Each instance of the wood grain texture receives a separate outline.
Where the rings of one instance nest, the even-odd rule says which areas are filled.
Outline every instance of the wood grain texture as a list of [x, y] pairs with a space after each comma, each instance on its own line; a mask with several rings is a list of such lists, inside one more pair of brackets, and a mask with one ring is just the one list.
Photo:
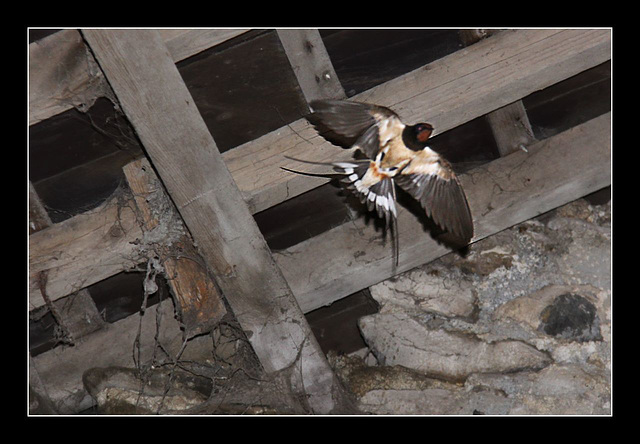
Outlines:
[[235, 29], [159, 29], [158, 32], [162, 38], [170, 52], [174, 62], [178, 62], [244, 33], [250, 30], [245, 28], [239, 28]]
[[[109, 88], [87, 49], [79, 31], [75, 29], [65, 29], [29, 45], [29, 126], [77, 106], [82, 109], [89, 108], [97, 98], [109, 94]], [[158, 31], [167, 45], [175, 63], [248, 31], [248, 29], [162, 29]]]
[[[365, 93], [389, 103], [405, 98], [412, 78], [416, 91], [425, 90], [420, 96], [432, 96], [447, 85], [447, 67], [454, 78], [448, 83], [467, 82], [466, 78], [478, 75], [468, 67], [481, 63], [487, 69], [505, 57], [514, 58], [522, 70], [526, 70], [526, 57], [539, 57], [524, 50], [528, 47], [539, 48], [542, 42], [549, 39], [555, 45], [566, 47], [560, 40], [565, 33], [574, 52], [562, 49], [566, 62], [554, 61], [563, 65], [561, 77], [586, 66], [598, 64], [604, 58], [610, 57], [610, 32], [601, 30], [589, 31], [527, 30], [525, 36], [519, 31], [503, 32], [463, 50], [464, 56], [453, 54], [422, 69], [379, 86]], [[129, 254], [134, 254], [129, 243], [141, 234], [139, 229], [127, 230], [119, 241], [124, 248], [119, 252], [117, 246], [106, 250], [98, 248], [105, 231], [117, 221], [113, 205], [105, 205], [98, 209], [37, 233], [30, 240], [30, 264], [32, 271], [51, 268], [49, 294], [53, 300], [134, 265]], [[300, 167], [283, 158], [283, 154], [321, 161], [325, 161], [349, 158], [351, 154], [324, 141], [305, 120], [300, 120], [222, 155], [234, 179], [242, 191], [253, 213], [325, 183], [326, 179], [298, 176], [281, 170], [279, 166]], [[43, 302], [36, 285], [31, 281], [31, 307], [41, 306]], [[168, 122], [166, 131], [169, 139], [176, 122]], [[404, 113], [418, 118], [419, 113], [405, 109]], [[60, 239], [56, 250], [50, 247], [58, 235]], [[532, 81], [525, 89], [538, 88], [538, 83]], [[178, 147], [184, 143], [179, 140], [169, 144]], [[156, 112], [150, 109], [149, 118], [155, 119]], [[452, 119], [460, 121], [460, 114], [452, 114]], [[461, 95], [457, 101], [465, 101], [467, 96]], [[187, 177], [182, 179], [187, 185], [191, 179]], [[205, 230], [208, 222], [203, 219], [202, 224]], [[196, 196], [185, 196], [186, 202]], [[101, 269], [94, 273], [94, 266]], [[125, 212], [125, 218], [133, 215]], [[525, 37], [530, 37], [529, 46]]]
[[525, 148], [536, 140], [524, 106], [521, 100], [518, 101], [496, 110], [486, 115], [496, 142], [500, 155], [504, 156], [520, 149]]
[[[175, 299], [175, 305], [187, 338], [210, 331], [226, 313], [221, 297], [202, 259], [198, 254], [186, 229], [182, 229], [183, 234], [169, 244], [160, 243], [154, 246], [154, 252], [166, 272], [167, 282]], [[137, 207], [141, 214], [141, 223], [143, 231], [150, 232], [156, 228], [160, 222], [159, 217], [180, 219], [177, 215], [171, 217], [168, 213], [175, 214], [175, 210], [166, 196], [157, 196], [165, 191], [147, 159], [141, 159], [126, 165], [123, 169]], [[160, 200], [164, 203], [161, 207], [154, 207], [152, 202]], [[176, 223], [182, 225], [181, 221]]]
[[[492, 234], [519, 222], [610, 184], [610, 127], [608, 114], [529, 147], [529, 153], [520, 151], [508, 156], [509, 164], [500, 159], [460, 177], [470, 200], [476, 221], [477, 239]], [[143, 235], [130, 208], [126, 204], [118, 219], [117, 206], [112, 202], [93, 211], [45, 229], [30, 236], [30, 307], [35, 308], [44, 304], [37, 285], [37, 272], [50, 269], [48, 289], [49, 296], [54, 300], [133, 266], [142, 259], [131, 243]], [[361, 219], [338, 227], [330, 232], [304, 242], [274, 255], [303, 311], [307, 312], [373, 284], [369, 280], [351, 279], [354, 256], [379, 250], [379, 261], [387, 261], [390, 250], [385, 246], [374, 246], [381, 242], [380, 233], [372, 231]], [[448, 252], [445, 248], [432, 241], [424, 231], [418, 231], [414, 234], [428, 243], [424, 247], [432, 253], [411, 263], [418, 265]], [[536, 158], [548, 161], [536, 171], [532, 165], [523, 173], [522, 165], [517, 168], [521, 176], [514, 176], [512, 162], [517, 164], [545, 146], [546, 154]], [[556, 145], [569, 152], [556, 163], [554, 159], [564, 151], [553, 149]], [[401, 242], [411, 238], [402, 226]], [[499, 192], [513, 189], [511, 182], [516, 182], [518, 193]], [[584, 142], [590, 150], [580, 153], [580, 144]], [[344, 261], [333, 259], [342, 257], [338, 250], [345, 248]], [[108, 234], [112, 228], [114, 234], [122, 235], [116, 238]], [[477, 204], [478, 195], [484, 200], [484, 204]], [[498, 215], [491, 218], [484, 217], [493, 213]], [[357, 273], [366, 273], [361, 266]], [[531, 182], [531, 176], [535, 176], [537, 182]], [[370, 242], [375, 248], [367, 247]], [[525, 190], [519, 188], [528, 184]], [[380, 279], [387, 275], [383, 272]]]
[[98, 97], [107, 93], [108, 86], [88, 51], [79, 32], [72, 29], [60, 31], [41, 40], [31, 43], [29, 49], [29, 126], [74, 107], [89, 108]]
[[[491, 129], [500, 155], [504, 156], [524, 147], [536, 141], [524, 106], [521, 99], [510, 104], [489, 113], [485, 117]], [[465, 46], [471, 45], [495, 33], [501, 31], [496, 30], [474, 29], [460, 30], [460, 36]]]
[[219, 286], [267, 372], [279, 371], [292, 366], [301, 366], [291, 381], [295, 391], [306, 394], [309, 410], [319, 413], [327, 413], [336, 407], [341, 392], [337, 381], [309, 327], [287, 283], [275, 262], [186, 87], [165, 45], [157, 32], [146, 30], [87, 30], [83, 33], [128, 117], [135, 128], [154, 166], [198, 246], [199, 251], [212, 271]]
[[[516, 101], [530, 94], [606, 61], [611, 58], [611, 32], [607, 30], [517, 30], [505, 31], [353, 97], [354, 101], [362, 101], [392, 107], [406, 123], [412, 124], [421, 121], [428, 121], [435, 126], [434, 135], [446, 131], [487, 113]], [[304, 118], [227, 152], [223, 156], [234, 179], [254, 213], [326, 183], [323, 179], [303, 178], [282, 170], [281, 166], [293, 168], [300, 166], [284, 158], [284, 155], [316, 161], [348, 160], [354, 153], [335, 147], [321, 138]], [[309, 167], [308, 171], [321, 171], [322, 167]]]
[[29, 310], [45, 305], [38, 284], [38, 274], [45, 270], [48, 274], [46, 291], [52, 301], [79, 290], [122, 271], [134, 267], [141, 259], [138, 254], [138, 247], [132, 243], [142, 235], [133, 207], [126, 204], [120, 206], [115, 198], [93, 210], [29, 235]]
[[48, 227], [51, 226], [52, 222], [45, 208], [35, 190], [30, 180], [29, 182], [29, 193], [28, 197], [29, 203], [29, 235]]
[[307, 102], [319, 99], [340, 99], [347, 97], [339, 81], [319, 32], [315, 29], [278, 29], [277, 33], [289, 60]]

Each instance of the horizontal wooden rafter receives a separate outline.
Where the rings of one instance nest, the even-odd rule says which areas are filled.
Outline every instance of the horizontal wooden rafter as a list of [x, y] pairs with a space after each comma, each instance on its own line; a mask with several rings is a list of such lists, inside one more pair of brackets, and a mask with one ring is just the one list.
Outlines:
[[[448, 130], [486, 112], [492, 111], [526, 95], [610, 59], [610, 30], [518, 30], [503, 32], [361, 94], [353, 99], [393, 106], [409, 123], [425, 117], [435, 124], [437, 133]], [[112, 202], [99, 208], [33, 234], [29, 239], [30, 257], [30, 308], [41, 306], [44, 302], [39, 290], [37, 276], [40, 271], [49, 270], [47, 290], [49, 297], [54, 300], [134, 266], [136, 249], [132, 243], [142, 235], [126, 204], [122, 213], [115, 212], [116, 205]], [[351, 156], [351, 151], [340, 149], [324, 141], [305, 120], [301, 120], [223, 154], [223, 158], [253, 213], [257, 212], [323, 184], [326, 180], [294, 175], [280, 170], [280, 166], [293, 166], [284, 159], [284, 154], [320, 161], [345, 159]], [[114, 226], [123, 228], [122, 233], [116, 233]], [[107, 239], [108, 248], [100, 248]]]
[[231, 28], [229, 29], [159, 29], [158, 32], [163, 40], [173, 59], [176, 63], [226, 41], [250, 30], [245, 28]]
[[95, 209], [29, 235], [29, 308], [33, 309], [44, 305], [39, 283], [41, 273], [46, 273], [46, 293], [52, 301], [72, 293], [132, 267], [145, 259], [140, 254], [139, 247], [133, 243], [143, 235], [134, 211], [135, 205], [134, 201], [120, 202], [116, 199], [112, 199]]
[[[499, 33], [489, 38], [355, 96], [351, 99], [393, 107], [408, 124], [426, 119], [435, 126], [435, 134], [441, 133], [522, 98], [530, 94], [604, 62], [611, 57], [609, 30], [513, 30]], [[325, 141], [304, 118], [224, 153], [223, 157], [239, 188], [243, 193], [252, 212], [256, 213], [325, 183], [327, 179], [303, 177], [284, 171], [280, 167], [299, 168], [299, 164], [285, 159], [284, 155], [316, 161], [347, 160], [354, 154], [350, 151], [338, 148]], [[323, 169], [305, 166], [308, 171]]]
[[[29, 126], [75, 107], [83, 107], [91, 104], [100, 96], [107, 94], [108, 87], [102, 74], [95, 63], [86, 46], [79, 31], [75, 29], [65, 29], [29, 45]], [[178, 62], [248, 31], [250, 29], [162, 29], [158, 31], [167, 47], [174, 62]]]
[[[519, 151], [461, 176], [469, 197], [476, 222], [476, 240], [484, 237], [610, 184], [610, 113], [529, 147], [529, 154]], [[78, 216], [30, 235], [30, 307], [34, 308], [44, 304], [38, 288], [38, 273], [49, 269], [48, 295], [53, 300], [134, 266], [137, 261], [143, 260], [134, 244], [142, 235], [128, 204], [124, 204], [119, 220], [116, 203], [112, 202], [87, 214]], [[390, 256], [389, 245], [377, 245], [380, 236], [358, 219], [274, 255], [277, 262], [305, 313], [377, 282], [368, 282], [362, 275], [381, 280], [389, 276], [390, 267], [386, 262]], [[449, 251], [433, 241], [412, 222], [404, 222], [406, 215], [401, 222], [401, 239], [403, 243], [416, 236], [428, 244], [416, 244], [432, 253], [427, 256], [402, 261], [399, 272], [436, 258]], [[352, 267], [360, 251], [368, 253], [357, 268]], [[502, 190], [515, 190], [488, 198], [482, 194]], [[402, 243], [403, 259], [408, 247]], [[533, 160], [537, 161], [524, 169], [524, 164]], [[301, 269], [314, 270], [312, 276]], [[417, 233], [407, 232], [406, 224]], [[336, 245], [340, 245], [344, 252], [336, 251]]]

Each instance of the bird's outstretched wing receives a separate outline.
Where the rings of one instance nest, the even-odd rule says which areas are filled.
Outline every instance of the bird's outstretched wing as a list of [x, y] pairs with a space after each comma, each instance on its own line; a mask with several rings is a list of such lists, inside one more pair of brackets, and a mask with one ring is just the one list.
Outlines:
[[466, 244], [470, 241], [474, 233], [473, 220], [465, 193], [457, 177], [453, 171], [450, 164], [436, 153], [427, 148], [423, 151], [418, 152], [412, 161], [398, 174], [394, 178], [396, 183], [417, 200], [436, 224], [459, 239]]
[[359, 148], [368, 158], [373, 159], [380, 149], [381, 145], [401, 132], [404, 126], [395, 112], [388, 108], [376, 105], [342, 100], [317, 100], [310, 103], [313, 113], [307, 118], [331, 142], [331, 136], [326, 134], [326, 129], [344, 139], [345, 144]]

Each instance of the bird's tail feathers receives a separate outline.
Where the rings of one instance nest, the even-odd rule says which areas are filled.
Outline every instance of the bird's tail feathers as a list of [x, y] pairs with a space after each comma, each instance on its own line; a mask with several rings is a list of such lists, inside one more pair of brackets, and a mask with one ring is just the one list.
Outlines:
[[398, 265], [399, 254], [396, 200], [395, 186], [393, 178], [388, 177], [368, 186], [363, 179], [371, 164], [371, 160], [360, 160], [337, 162], [319, 162], [306, 160], [285, 156], [288, 159], [309, 164], [331, 166], [336, 173], [311, 173], [296, 171], [284, 167], [280, 167], [287, 171], [310, 176], [330, 177], [337, 173], [345, 177], [341, 181], [360, 198], [361, 203], [366, 204], [368, 211], [376, 211], [379, 217], [385, 220], [386, 224], [392, 231], [394, 255], [394, 268]]
[[[320, 162], [301, 159], [296, 158], [284, 155], [285, 158], [299, 162], [314, 165], [323, 165], [332, 167], [335, 173], [343, 175], [352, 175], [357, 168], [362, 174], [360, 177], [365, 174], [370, 162], [369, 160], [359, 160], [335, 162]], [[331, 173], [312, 173], [296, 171], [285, 167], [280, 167], [284, 170], [300, 174], [315, 176], [321, 176], [325, 177], [334, 175]]]

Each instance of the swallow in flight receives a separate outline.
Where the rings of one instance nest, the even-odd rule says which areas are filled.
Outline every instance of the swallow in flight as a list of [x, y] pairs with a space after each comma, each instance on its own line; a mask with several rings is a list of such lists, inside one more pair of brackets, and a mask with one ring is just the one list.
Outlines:
[[[418, 201], [435, 223], [465, 244], [469, 243], [474, 234], [473, 221], [465, 193], [449, 162], [427, 145], [434, 128], [428, 123], [404, 124], [396, 113], [387, 107], [344, 100], [317, 100], [310, 103], [313, 113], [307, 118], [319, 129], [326, 129], [346, 140], [356, 141], [351, 147], [361, 150], [368, 159], [339, 162], [321, 163], [332, 166], [335, 172], [344, 176], [343, 182], [366, 204], [369, 211], [375, 210], [380, 218], [384, 218], [388, 226], [392, 223], [394, 238], [395, 264], [398, 265], [398, 237], [397, 233], [396, 184]], [[290, 158], [297, 161], [315, 164], [319, 163]]]

